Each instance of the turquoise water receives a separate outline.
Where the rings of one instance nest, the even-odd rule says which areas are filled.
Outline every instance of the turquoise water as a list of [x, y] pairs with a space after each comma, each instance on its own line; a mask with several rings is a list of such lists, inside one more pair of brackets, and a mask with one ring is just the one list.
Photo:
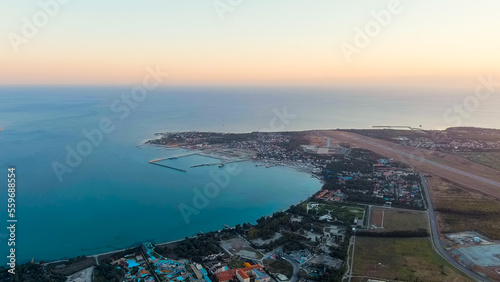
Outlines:
[[[442, 118], [443, 111], [455, 102], [460, 102], [467, 93], [426, 94], [427, 99], [412, 92], [408, 93], [360, 90], [275, 89], [172, 88], [154, 91], [142, 102], [136, 104], [127, 117], [120, 119], [122, 112], [116, 112], [110, 107], [113, 101], [130, 90], [126, 87], [51, 87], [13, 88], [0, 87], [0, 169], [5, 175], [0, 177], [6, 183], [8, 166], [15, 166], [17, 171], [16, 224], [16, 253], [19, 260], [52, 260], [104, 252], [136, 245], [144, 241], [160, 242], [179, 239], [198, 233], [223, 228], [224, 224], [233, 226], [239, 223], [250, 222], [296, 203], [311, 195], [321, 187], [319, 180], [285, 167], [259, 168], [250, 162], [239, 163], [241, 173], [231, 176], [227, 185], [192, 215], [188, 224], [179, 209], [179, 204], [192, 205], [197, 191], [214, 182], [213, 175], [225, 170], [216, 166], [190, 169], [186, 173], [148, 164], [149, 160], [184, 154], [183, 150], [168, 150], [151, 146], [135, 147], [154, 137], [154, 132], [197, 130], [225, 132], [246, 132], [270, 128], [271, 121], [276, 118], [276, 109], [280, 111], [285, 107], [294, 117], [278, 125], [283, 130], [294, 130], [330, 128], [364, 128], [379, 124], [422, 125], [428, 128], [442, 128], [448, 126]], [[63, 175], [60, 182], [52, 166], [55, 162], [66, 165], [67, 147], [74, 149], [85, 137], [81, 130], [95, 130], [105, 117], [113, 123], [114, 131], [103, 136], [102, 143], [92, 146], [92, 152], [82, 158], [82, 162]], [[499, 127], [498, 97], [493, 97], [465, 121], [471, 125]], [[171, 161], [183, 168], [208, 160], [200, 155]], [[7, 257], [7, 232], [0, 233], [0, 257]], [[7, 192], [0, 194], [0, 206], [6, 219]]]
[[128, 265], [129, 268], [135, 267], [136, 266], [140, 266], [140, 264], [139, 264], [132, 259], [126, 261]]

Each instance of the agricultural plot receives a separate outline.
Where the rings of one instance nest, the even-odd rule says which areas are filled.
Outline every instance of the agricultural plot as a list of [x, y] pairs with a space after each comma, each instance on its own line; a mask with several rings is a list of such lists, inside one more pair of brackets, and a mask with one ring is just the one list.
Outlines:
[[355, 244], [353, 276], [352, 281], [366, 281], [368, 276], [374, 279], [382, 279], [406, 281], [471, 281], [455, 271], [446, 261], [433, 251], [431, 244], [428, 238], [385, 238], [363, 237], [356, 237]]
[[385, 231], [410, 231], [414, 230], [423, 229], [428, 230], [428, 221], [426, 212], [422, 211], [418, 211], [397, 209], [378, 207], [372, 207], [370, 217], [370, 230]]

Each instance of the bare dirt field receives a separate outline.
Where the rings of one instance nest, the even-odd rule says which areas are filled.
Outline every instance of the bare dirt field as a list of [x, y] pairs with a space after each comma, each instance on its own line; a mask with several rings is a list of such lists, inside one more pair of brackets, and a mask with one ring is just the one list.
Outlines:
[[221, 242], [221, 247], [222, 247], [227, 250], [233, 254], [238, 255], [242, 257], [253, 259], [260, 259], [263, 257], [262, 253], [261, 253], [253, 248], [244, 240], [238, 237], [235, 238], [227, 240]]
[[55, 263], [54, 265], [55, 267], [53, 271], [55, 273], [65, 275], [70, 275], [72, 274], [94, 266], [96, 262], [94, 257], [86, 257], [70, 260], [66, 262]]
[[377, 208], [372, 208], [370, 215], [370, 221], [369, 225], [370, 229], [373, 229], [382, 228], [384, 216], [383, 209]]
[[463, 185], [469, 188], [495, 197], [500, 199], [500, 171], [470, 161], [459, 156], [411, 147], [406, 147], [390, 142], [372, 138], [348, 132], [333, 130], [320, 130], [306, 132], [310, 137], [311, 143], [320, 141], [330, 137], [338, 142], [342, 142], [349, 143], [352, 148], [362, 148], [367, 149], [384, 156], [409, 165], [420, 171], [427, 172]]
[[94, 270], [94, 266], [91, 267], [76, 273], [69, 276], [67, 282], [92, 282], [92, 274]]

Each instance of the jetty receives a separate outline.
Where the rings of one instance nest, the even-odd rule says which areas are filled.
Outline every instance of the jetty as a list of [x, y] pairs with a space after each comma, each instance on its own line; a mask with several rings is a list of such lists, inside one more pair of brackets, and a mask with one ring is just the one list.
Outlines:
[[[191, 168], [207, 166], [216, 166], [223, 167], [227, 164], [241, 162], [247, 161], [245, 160], [235, 160], [221, 159], [219, 163], [208, 163], [192, 165], [190, 166]], [[213, 157], [209, 155], [207, 155], [205, 156], [214, 158]], [[203, 153], [202, 156], [204, 156]]]
[[152, 162], [156, 162], [166, 160], [172, 160], [193, 155], [197, 155], [199, 153], [189, 153], [191, 154], [186, 154], [177, 156], [164, 158], [160, 159], [156, 159], [149, 162], [151, 163]]
[[148, 162], [151, 164], [152, 164], [168, 168], [179, 171], [186, 172], [187, 172], [186, 170], [182, 169], [169, 166], [157, 163], [153, 161]]
[[165, 160], [176, 159], [183, 157], [192, 156], [192, 155], [196, 155], [199, 153], [188, 153], [190, 154], [186, 154], [172, 157], [168, 158], [165, 158]]
[[222, 166], [226, 165], [223, 163], [204, 163], [206, 164], [201, 164], [193, 165], [189, 166], [192, 168], [206, 166], [213, 166], [217, 165]]
[[182, 169], [158, 163], [156, 163], [161, 161], [168, 160], [172, 160], [180, 158], [198, 154], [199, 153], [191, 153], [187, 154], [171, 157], [164, 158], [152, 160], [148, 162], [151, 164], [152, 164], [168, 168], [179, 171], [186, 172], [188, 171], [183, 169]]

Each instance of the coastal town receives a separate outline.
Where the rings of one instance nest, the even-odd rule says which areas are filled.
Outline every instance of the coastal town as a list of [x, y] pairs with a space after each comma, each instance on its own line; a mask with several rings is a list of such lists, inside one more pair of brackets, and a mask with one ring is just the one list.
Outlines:
[[231, 134], [196, 132], [183, 132], [161, 134], [159, 139], [147, 141], [148, 144], [171, 146], [181, 146], [211, 156], [241, 159], [245, 158], [262, 164], [268, 167], [279, 165], [287, 166], [311, 173], [312, 175], [328, 182], [328, 189], [324, 190], [321, 199], [343, 202], [350, 196], [350, 201], [391, 205], [420, 209], [424, 208], [423, 196], [418, 184], [419, 175], [414, 170], [380, 156], [376, 156], [367, 151], [356, 149], [351, 149], [348, 145], [340, 143], [333, 145], [331, 138], [325, 138], [324, 144], [316, 145], [307, 144], [306, 136], [295, 133], [265, 133]]
[[[375, 277], [386, 275], [384, 270], [367, 265], [367, 270], [356, 253], [364, 253], [363, 244], [378, 244], [386, 238], [392, 238], [394, 244], [411, 240], [428, 247], [425, 242], [434, 236], [439, 236], [445, 252], [458, 266], [473, 272], [478, 271], [493, 278], [500, 269], [500, 264], [495, 257], [499, 245], [498, 238], [489, 238], [480, 234], [480, 230], [464, 230], [464, 233], [437, 234], [437, 227], [433, 227], [428, 214], [430, 206], [426, 180], [433, 178], [396, 159], [392, 159], [328, 135], [319, 136], [314, 132], [258, 132], [241, 134], [200, 132], [158, 133], [158, 139], [147, 141], [148, 146], [186, 149], [186, 153], [172, 158], [180, 158], [196, 154], [219, 158], [219, 168], [233, 161], [252, 161], [257, 166], [287, 166], [307, 173], [323, 181], [322, 189], [307, 199], [285, 210], [258, 219], [252, 223], [242, 223], [232, 227], [226, 226], [221, 230], [198, 234], [180, 241], [161, 244], [146, 242], [135, 248], [76, 260], [52, 263], [40, 262], [20, 270], [23, 277], [51, 277], [52, 281], [187, 281], [195, 282], [230, 281], [248, 282], [289, 281], [339, 281], [346, 280], [363, 281], [367, 273], [377, 273]], [[440, 277], [462, 277], [450, 264], [439, 264]], [[489, 257], [482, 260], [474, 259], [474, 255], [482, 251], [488, 252]], [[400, 280], [413, 279], [405, 274]], [[449, 211], [438, 207], [435, 212]], [[441, 224], [448, 223], [443, 216]], [[491, 136], [498, 134], [485, 131]], [[391, 255], [398, 254], [396, 248]]]
[[404, 146], [427, 149], [432, 151], [447, 152], [495, 152], [500, 150], [500, 134], [499, 130], [491, 129], [467, 128], [450, 128], [442, 131], [436, 130], [423, 131], [421, 130], [369, 130], [350, 130], [352, 132], [397, 143]]

